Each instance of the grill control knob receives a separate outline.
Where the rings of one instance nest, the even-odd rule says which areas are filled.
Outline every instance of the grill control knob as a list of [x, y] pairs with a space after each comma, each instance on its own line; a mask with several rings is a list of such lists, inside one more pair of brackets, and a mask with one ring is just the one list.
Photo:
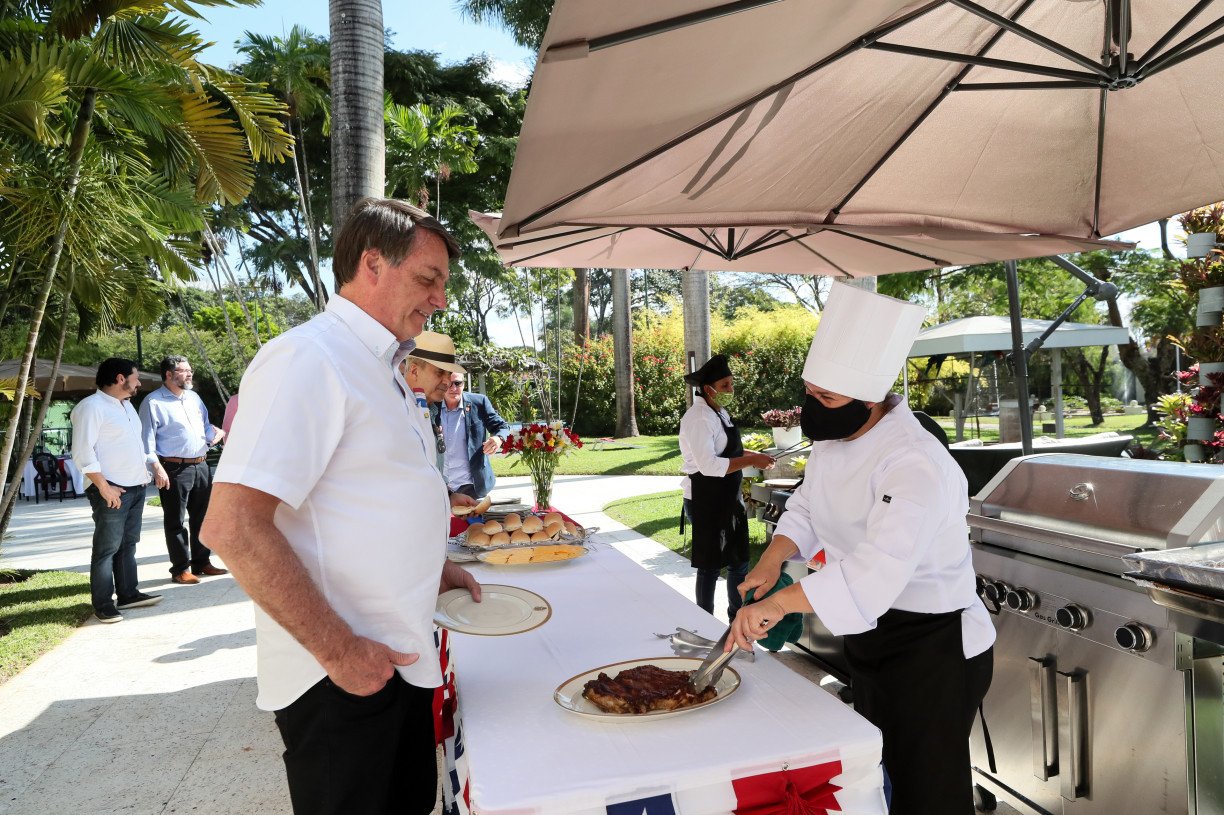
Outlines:
[[1147, 651], [1154, 644], [1154, 635], [1149, 628], [1139, 623], [1129, 623], [1117, 628], [1115, 632], [1115, 638], [1119, 646], [1126, 650], [1137, 652]]
[[1007, 592], [1005, 596], [1005, 602], [1008, 607], [1013, 610], [1023, 612], [1029, 611], [1036, 607], [1038, 598], [1036, 594], [1028, 589], [1017, 587]]
[[1074, 604], [1069, 604], [1056, 610], [1056, 620], [1061, 627], [1074, 631], [1081, 631], [1090, 624], [1090, 613], [1082, 607]]
[[998, 605], [1003, 605], [1007, 593], [1012, 589], [1009, 585], [1002, 581], [988, 581], [985, 586], [983, 592], [987, 600]]

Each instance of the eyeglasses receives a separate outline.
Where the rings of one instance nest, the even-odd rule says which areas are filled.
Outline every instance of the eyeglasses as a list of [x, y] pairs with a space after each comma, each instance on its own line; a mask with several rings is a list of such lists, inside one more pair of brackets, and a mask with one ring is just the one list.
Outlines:
[[464, 382], [450, 382], [448, 385], [448, 389], [461, 388], [464, 386]]

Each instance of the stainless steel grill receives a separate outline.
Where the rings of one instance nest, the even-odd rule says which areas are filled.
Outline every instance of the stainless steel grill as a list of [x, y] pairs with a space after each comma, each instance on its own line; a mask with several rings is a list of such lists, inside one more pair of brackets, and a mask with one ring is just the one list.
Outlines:
[[1223, 625], [1155, 604], [1142, 589], [1121, 576], [1128, 568], [1122, 557], [1137, 552], [1198, 545], [1224, 538], [1224, 467], [1050, 454], [1012, 460], [971, 502], [969, 522], [980, 593], [995, 617], [998, 634], [993, 685], [983, 705], [998, 764], [991, 771], [980, 731], [973, 738], [975, 780], [985, 790], [1002, 794], [1024, 811], [1046, 815], [1078, 813], [1168, 813], [1203, 815], [1224, 813], [1224, 694]]

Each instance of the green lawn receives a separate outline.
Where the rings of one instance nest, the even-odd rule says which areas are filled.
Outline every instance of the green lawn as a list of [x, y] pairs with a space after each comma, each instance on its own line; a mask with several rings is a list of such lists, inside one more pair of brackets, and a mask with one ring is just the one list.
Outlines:
[[[1158, 431], [1154, 427], [1145, 426], [1146, 416], [1138, 415], [1106, 414], [1104, 424], [1095, 426], [1090, 425], [1090, 418], [1087, 414], [1067, 416], [1064, 421], [1064, 436], [1068, 438], [1077, 438], [1108, 431], [1134, 435], [1136, 440], [1147, 446], [1153, 442]], [[998, 442], [998, 417], [980, 417], [980, 438], [985, 442]], [[933, 417], [947, 431], [951, 441], [956, 423], [949, 417]], [[965, 436], [970, 439], [978, 437], [977, 428], [973, 417], [969, 417], [965, 424]], [[1042, 432], [1041, 424], [1034, 422], [1034, 436], [1049, 435]]]
[[[64, 640], [92, 613], [88, 575], [73, 572], [16, 570], [0, 573], [0, 682], [6, 681]], [[6, 582], [15, 576], [18, 582]]]
[[[682, 504], [682, 491], [676, 490], [633, 497], [612, 502], [603, 508], [604, 513], [631, 528], [635, 531], [686, 557], [690, 557], [691, 527], [687, 525], [684, 538], [679, 535], [679, 520]], [[750, 563], [755, 564], [765, 549], [765, 525], [749, 518]]]
[[[560, 458], [557, 475], [680, 475], [681, 461], [677, 435], [665, 436], [641, 436], [608, 442], [600, 449], [595, 449], [596, 439], [584, 439], [584, 447]], [[492, 465], [496, 476], [520, 476], [529, 474], [525, 465], [515, 455], [507, 457], [492, 457]]]

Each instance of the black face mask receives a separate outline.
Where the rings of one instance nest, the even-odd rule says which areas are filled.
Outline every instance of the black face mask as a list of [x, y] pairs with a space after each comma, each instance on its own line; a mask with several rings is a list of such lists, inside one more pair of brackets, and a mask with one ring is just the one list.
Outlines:
[[814, 441], [843, 439], [859, 431], [869, 420], [871, 412], [865, 403], [859, 400], [854, 400], [839, 408], [829, 408], [809, 394], [805, 399], [801, 414], [801, 428], [804, 436]]

